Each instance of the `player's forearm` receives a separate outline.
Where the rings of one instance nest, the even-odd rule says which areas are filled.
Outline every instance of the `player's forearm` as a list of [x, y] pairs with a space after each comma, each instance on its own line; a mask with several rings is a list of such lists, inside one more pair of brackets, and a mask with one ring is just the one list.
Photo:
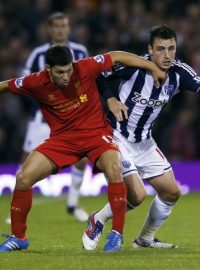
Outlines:
[[155, 64], [150, 61], [146, 60], [145, 59], [138, 56], [134, 54], [126, 52], [120, 51], [113, 51], [109, 53], [111, 54], [110, 55], [113, 63], [114, 64], [117, 62], [119, 62], [127, 66], [135, 67], [140, 68], [146, 69], [150, 71], [154, 71], [157, 69], [158, 69]]
[[4, 93], [2, 92], [9, 90], [8, 81], [2, 81], [4, 82], [0, 82], [0, 93]]

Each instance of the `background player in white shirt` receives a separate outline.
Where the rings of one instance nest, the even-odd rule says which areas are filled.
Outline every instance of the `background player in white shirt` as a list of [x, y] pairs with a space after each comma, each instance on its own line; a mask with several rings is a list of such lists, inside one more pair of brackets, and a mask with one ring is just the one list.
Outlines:
[[[149, 72], [142, 69], [117, 66], [111, 76], [107, 78], [108, 86], [108, 92], [106, 96], [108, 106], [111, 112], [110, 120], [114, 129], [114, 136], [121, 152], [121, 164], [124, 180], [128, 187], [127, 209], [133, 209], [144, 200], [146, 193], [142, 179], [146, 179], [151, 186], [158, 192], [151, 205], [148, 215], [139, 235], [132, 243], [134, 247], [173, 248], [177, 246], [174, 244], [162, 242], [155, 238], [156, 232], [169, 216], [173, 207], [181, 194], [179, 187], [176, 182], [171, 166], [163, 154], [158, 147], [151, 134], [154, 121], [158, 116], [162, 108], [170, 101], [173, 96], [181, 91], [189, 90], [190, 91], [200, 93], [200, 79], [191, 67], [175, 58], [176, 50], [176, 34], [173, 30], [166, 26], [159, 26], [152, 29], [150, 33], [149, 48], [148, 46], [149, 54], [144, 57], [154, 62], [159, 68], [167, 73], [167, 78], [159, 88], [155, 87], [152, 76]], [[102, 210], [91, 215], [87, 228], [83, 235], [82, 241], [85, 249], [90, 250], [95, 249], [97, 245], [104, 226], [107, 220], [112, 217], [112, 213], [109, 203]]]
[[[66, 14], [60, 12], [56, 12], [51, 15], [48, 19], [48, 33], [50, 41], [42, 45], [35, 48], [30, 54], [28, 58], [22, 75], [26, 75], [35, 72], [37, 72], [45, 68], [45, 58], [46, 52], [49, 48], [51, 46], [55, 44], [62, 44], [68, 46], [72, 54], [74, 61], [84, 58], [88, 56], [88, 52], [85, 46], [81, 44], [69, 41], [69, 35], [70, 31], [69, 22]], [[43, 118], [37, 102], [33, 100], [32, 115], [29, 122], [27, 126], [27, 130], [23, 147], [23, 154], [22, 163], [27, 156], [34, 148], [40, 144], [49, 137], [50, 130], [48, 125]], [[67, 209], [68, 213], [73, 215], [78, 221], [84, 222], [88, 219], [88, 215], [86, 211], [79, 206], [80, 187], [83, 179], [84, 170], [88, 159], [83, 159], [72, 167], [72, 180], [71, 185], [69, 189], [67, 201]], [[5, 222], [10, 223], [10, 218], [7, 218]]]

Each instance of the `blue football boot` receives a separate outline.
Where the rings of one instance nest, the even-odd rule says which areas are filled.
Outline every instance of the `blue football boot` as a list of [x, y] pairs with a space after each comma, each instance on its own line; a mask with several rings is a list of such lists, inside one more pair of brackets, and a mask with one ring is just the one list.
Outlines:
[[29, 241], [28, 239], [22, 240], [12, 235], [6, 234], [2, 234], [2, 236], [7, 238], [7, 240], [3, 242], [0, 246], [0, 252], [7, 252], [19, 250], [27, 249], [29, 245]]
[[116, 252], [120, 251], [122, 243], [123, 243], [123, 236], [119, 233], [115, 231], [111, 231], [107, 236], [107, 242], [104, 247], [104, 251], [107, 252]]

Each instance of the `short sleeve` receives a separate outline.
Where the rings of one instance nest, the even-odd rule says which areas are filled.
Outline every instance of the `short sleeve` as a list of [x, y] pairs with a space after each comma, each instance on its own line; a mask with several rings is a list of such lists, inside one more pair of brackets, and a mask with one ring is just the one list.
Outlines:
[[179, 85], [180, 90], [184, 91], [186, 90], [194, 92], [199, 92], [200, 94], [200, 78], [192, 68], [188, 65], [182, 62], [181, 62], [179, 66], [178, 71], [180, 78], [180, 87]]
[[104, 55], [99, 55], [92, 57], [83, 59], [79, 61], [78, 62], [79, 67], [82, 74], [86, 75], [95, 79], [103, 72], [111, 68], [113, 64], [112, 61], [111, 56], [108, 54], [102, 54]]
[[8, 81], [8, 85], [10, 90], [14, 93], [27, 95], [29, 96], [33, 96], [31, 89], [32, 89], [32, 85], [33, 79], [34, 79], [32, 75], [28, 75], [28, 76], [17, 78], [12, 79]]

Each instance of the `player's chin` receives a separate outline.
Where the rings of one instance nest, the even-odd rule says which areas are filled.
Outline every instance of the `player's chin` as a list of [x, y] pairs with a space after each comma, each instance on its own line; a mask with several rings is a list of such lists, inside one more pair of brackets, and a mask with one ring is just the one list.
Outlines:
[[161, 66], [161, 68], [163, 71], [167, 71], [171, 66], [171, 61], [170, 63], [166, 63]]
[[58, 85], [62, 88], [66, 87], [68, 84], [68, 82], [63, 82], [65, 83], [61, 83]]

